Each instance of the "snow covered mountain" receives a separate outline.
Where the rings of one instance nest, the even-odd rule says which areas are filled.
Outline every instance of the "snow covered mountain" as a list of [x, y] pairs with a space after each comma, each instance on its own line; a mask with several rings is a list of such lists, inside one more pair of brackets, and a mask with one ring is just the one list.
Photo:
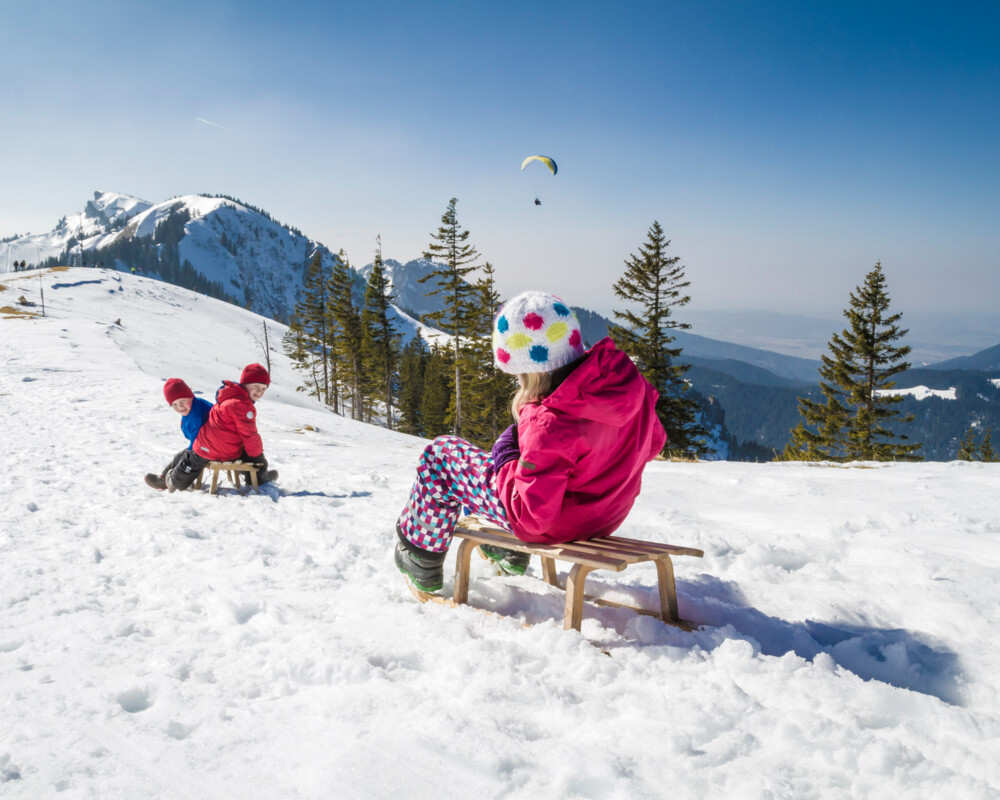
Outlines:
[[[536, 558], [523, 578], [499, 578], [474, 558], [469, 609], [417, 604], [393, 567], [394, 521], [407, 496], [424, 440], [336, 416], [296, 389], [297, 375], [272, 337], [272, 386], [258, 408], [266, 454], [282, 476], [259, 494], [156, 493], [141, 482], [183, 445], [176, 414], [162, 400], [163, 379], [181, 375], [203, 396], [264, 355], [253, 335], [263, 317], [165, 283], [110, 270], [73, 268], [2, 276], [0, 288], [0, 434], [6, 454], [0, 486], [0, 796], [7, 800], [65, 797], [113, 800], [396, 798], [447, 800], [454, 798], [718, 798], [995, 798], [1000, 792], [1000, 730], [997, 500], [1000, 464], [962, 463], [832, 465], [653, 462], [623, 535], [702, 548], [704, 559], [675, 559], [680, 611], [700, 627], [689, 633], [623, 609], [587, 605], [581, 632], [562, 630], [563, 593], [541, 580]], [[588, 589], [609, 599], [655, 608], [658, 601], [655, 569], [639, 564], [619, 574], [600, 569], [588, 576]], [[453, 554], [446, 565], [446, 591], [452, 590]]]
[[0, 244], [0, 271], [11, 272], [15, 262], [26, 261], [30, 264], [105, 265], [158, 277], [202, 291], [219, 298], [232, 300], [273, 319], [288, 321], [299, 295], [304, 270], [316, 252], [321, 252], [325, 267], [332, 267], [335, 255], [326, 246], [308, 238], [296, 229], [280, 224], [260, 210], [231, 198], [186, 195], [155, 204], [114, 192], [97, 192], [81, 213], [64, 217], [50, 233], [23, 236]]
[[[440, 269], [441, 265], [426, 259], [416, 259], [403, 264], [394, 259], [384, 259], [383, 268], [393, 299], [393, 304], [399, 309], [414, 317], [440, 310], [444, 305], [443, 297], [436, 295], [429, 297], [429, 293], [438, 289], [441, 283], [439, 278], [428, 279], [421, 283], [434, 269]], [[369, 263], [357, 271], [366, 281], [375, 264]]]

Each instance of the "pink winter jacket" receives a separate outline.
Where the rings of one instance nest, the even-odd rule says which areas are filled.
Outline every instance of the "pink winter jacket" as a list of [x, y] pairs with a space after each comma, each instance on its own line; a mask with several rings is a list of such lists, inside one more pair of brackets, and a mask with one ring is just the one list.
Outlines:
[[514, 535], [526, 542], [556, 543], [610, 535], [623, 523], [640, 491], [643, 467], [663, 449], [667, 436], [654, 410], [658, 393], [608, 337], [594, 345], [581, 363], [553, 393], [540, 402], [523, 406], [517, 426], [521, 457], [502, 466], [495, 480]]

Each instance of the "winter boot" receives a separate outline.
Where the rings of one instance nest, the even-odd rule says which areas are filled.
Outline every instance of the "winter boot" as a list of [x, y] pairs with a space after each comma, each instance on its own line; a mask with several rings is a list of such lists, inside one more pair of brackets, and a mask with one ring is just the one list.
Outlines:
[[530, 561], [530, 554], [488, 545], [479, 545], [479, 551], [506, 575], [524, 575]]
[[396, 545], [394, 558], [397, 568], [407, 577], [414, 587], [421, 591], [431, 593], [440, 591], [443, 586], [443, 567], [447, 553], [443, 552], [439, 553], [422, 550], [411, 543], [404, 537], [397, 526], [397, 534], [399, 538]]
[[149, 486], [159, 491], [164, 491], [168, 489], [166, 482], [162, 476], [151, 473], [145, 475], [145, 483]]
[[[258, 485], [277, 480], [278, 476], [278, 470], [268, 470], [266, 471], [257, 473]], [[242, 473], [242, 482], [246, 487], [250, 487], [253, 485], [250, 473]]]

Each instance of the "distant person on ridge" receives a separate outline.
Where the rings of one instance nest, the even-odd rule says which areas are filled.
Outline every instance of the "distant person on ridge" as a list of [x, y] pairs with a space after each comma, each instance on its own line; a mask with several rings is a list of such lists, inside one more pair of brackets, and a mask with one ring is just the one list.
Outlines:
[[[202, 398], [196, 398], [193, 392], [183, 380], [178, 378], [171, 378], [165, 382], [163, 391], [165, 399], [172, 409], [181, 415], [181, 431], [189, 442], [189, 447], [176, 454], [164, 470], [158, 475], [150, 473], [145, 476], [146, 485], [161, 491], [167, 489], [166, 477], [177, 465], [193, 444], [202, 426], [207, 419], [213, 404]], [[120, 325], [120, 320], [116, 320], [116, 324]]]
[[[516, 423], [502, 433], [488, 454], [457, 436], [439, 436], [423, 450], [408, 502], [398, 518], [395, 563], [414, 588], [423, 592], [437, 592], [443, 586], [443, 566], [456, 523], [463, 510], [510, 531], [523, 542], [558, 543], [609, 535], [623, 523], [639, 493], [644, 465], [663, 450], [667, 437], [654, 409], [659, 394], [608, 336], [586, 351], [576, 316], [557, 296], [527, 291], [506, 302], [493, 324], [494, 365], [517, 378], [518, 386], [510, 407]], [[479, 548], [505, 574], [525, 574], [529, 555], [483, 544]]]
[[225, 380], [216, 394], [216, 401], [205, 423], [201, 428], [190, 450], [184, 452], [167, 479], [167, 485], [170, 490], [187, 490], [211, 461], [240, 461], [254, 465], [257, 471], [258, 485], [278, 478], [277, 470], [268, 470], [268, 463], [263, 453], [263, 444], [257, 429], [255, 403], [262, 398], [270, 383], [269, 373], [262, 365], [253, 363], [243, 369], [239, 384]]

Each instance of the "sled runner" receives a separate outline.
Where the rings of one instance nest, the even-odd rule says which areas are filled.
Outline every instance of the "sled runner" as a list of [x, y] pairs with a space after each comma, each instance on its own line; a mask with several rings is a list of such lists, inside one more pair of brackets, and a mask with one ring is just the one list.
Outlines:
[[[223, 471], [227, 474], [234, 486], [239, 487], [237, 475], [241, 472], [249, 473], [249, 477], [252, 487], [256, 490], [258, 489], [257, 470], [252, 464], [240, 462], [218, 462], [212, 461], [204, 469], [212, 471], [212, 479], [209, 494], [217, 494], [219, 473]], [[196, 483], [196, 488], [201, 489], [204, 472], [198, 476]]]
[[[671, 556], [684, 555], [703, 557], [703, 550], [613, 536], [558, 544], [523, 543], [510, 533], [482, 522], [474, 517], [464, 517], [453, 532], [454, 537], [462, 539], [458, 548], [453, 600], [441, 599], [447, 605], [467, 603], [472, 552], [482, 543], [539, 556], [542, 562], [543, 578], [549, 584], [565, 590], [564, 630], [580, 630], [584, 600], [603, 606], [631, 609], [637, 613], [654, 616], [669, 624], [688, 630], [697, 628], [695, 624], [681, 618], [679, 614]], [[587, 574], [596, 569], [607, 569], [618, 572], [637, 562], [654, 562], [658, 575], [660, 610], [656, 612], [587, 595], [584, 590]], [[572, 564], [564, 585], [560, 582], [555, 560], [565, 561]]]

